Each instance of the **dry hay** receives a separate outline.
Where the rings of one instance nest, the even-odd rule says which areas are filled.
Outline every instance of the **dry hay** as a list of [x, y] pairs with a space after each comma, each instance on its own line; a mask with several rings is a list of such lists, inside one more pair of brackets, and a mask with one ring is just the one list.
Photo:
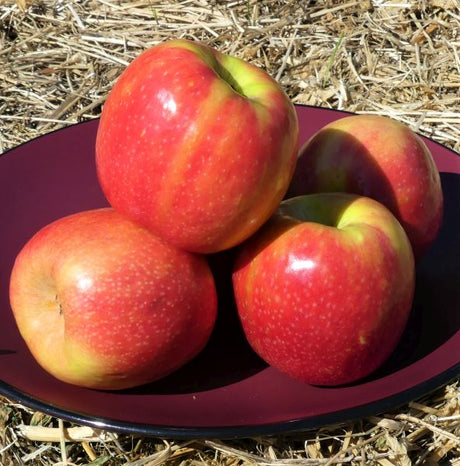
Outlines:
[[[265, 69], [280, 82], [294, 102], [357, 112], [384, 114], [404, 122], [417, 131], [460, 152], [460, 14], [458, 0], [401, 0], [233, 1], [203, 0], [159, 1], [77, 0], [35, 1], [0, 1], [0, 153], [42, 134], [98, 116], [108, 92], [125, 66], [145, 48], [172, 37], [183, 37], [202, 41], [221, 50], [250, 61]], [[460, 393], [457, 379], [434, 393], [392, 412], [342, 425], [296, 434], [236, 440], [198, 440], [187, 442], [143, 438], [106, 432], [68, 424], [5, 399], [0, 400], [0, 462], [5, 466], [17, 464], [36, 465], [65, 464], [121, 465], [194, 464], [229, 465], [309, 465], [348, 464], [409, 465], [460, 464]]]

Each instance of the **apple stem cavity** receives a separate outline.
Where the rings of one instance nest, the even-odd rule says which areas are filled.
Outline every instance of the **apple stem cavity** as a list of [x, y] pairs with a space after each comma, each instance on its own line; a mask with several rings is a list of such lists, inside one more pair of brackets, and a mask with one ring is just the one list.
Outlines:
[[[313, 222], [320, 223], [326, 226], [337, 227], [341, 224], [342, 215], [346, 210], [356, 199], [357, 195], [348, 195], [345, 197], [336, 193], [323, 193], [322, 195], [314, 194], [308, 195], [308, 202], [298, 202], [296, 199], [305, 196], [299, 196], [286, 200], [280, 205], [279, 210], [283, 215], [294, 218], [302, 222]], [[324, 196], [328, 197], [334, 202], [324, 203]]]
[[220, 66], [217, 72], [217, 73], [223, 80], [227, 82], [230, 87], [237, 93], [244, 97], [246, 97], [241, 87], [238, 82], [231, 73], [231, 72], [224, 68], [225, 67]]
[[[222, 54], [220, 57], [217, 55], [208, 55], [204, 50], [198, 49], [192, 45], [191, 46], [193, 51], [199, 55], [201, 59], [211, 67], [219, 77], [227, 83], [233, 91], [244, 97], [248, 96], [243, 92], [243, 88], [235, 77], [233, 72], [228, 68], [232, 68], [232, 65], [235, 65], [238, 60], [231, 56]], [[187, 48], [187, 42], [183, 45]], [[225, 64], [221, 62], [224, 60]]]

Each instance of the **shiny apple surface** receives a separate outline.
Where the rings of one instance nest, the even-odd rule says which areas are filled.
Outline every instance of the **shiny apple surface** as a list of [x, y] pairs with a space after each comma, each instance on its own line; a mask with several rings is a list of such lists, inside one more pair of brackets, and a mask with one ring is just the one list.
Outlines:
[[[133, 389], [111, 392], [79, 388], [60, 382], [42, 370], [35, 362], [18, 333], [8, 301], [8, 282], [14, 259], [27, 239], [41, 227], [62, 216], [83, 210], [108, 205], [97, 182], [94, 160], [94, 150], [98, 120], [92, 120], [41, 137], [11, 150], [0, 157], [1, 276], [0, 287], [0, 393], [25, 405], [77, 423], [96, 426], [116, 431], [172, 437], [237, 437], [284, 432], [317, 427], [380, 413], [423, 395], [456, 377], [460, 371], [460, 271], [458, 264], [460, 249], [460, 158], [458, 154], [428, 139], [424, 139], [432, 152], [441, 174], [445, 206], [444, 218], [440, 233], [432, 247], [417, 264], [415, 299], [408, 325], [400, 344], [381, 369], [365, 379], [349, 385], [331, 388], [310, 385], [295, 381], [263, 363], [253, 352], [242, 335], [235, 312], [229, 278], [233, 257], [232, 249], [209, 257], [215, 273], [220, 303], [218, 322], [208, 345], [200, 355], [180, 370], [162, 380]], [[325, 124], [349, 114], [343, 112], [297, 105], [301, 144]]]

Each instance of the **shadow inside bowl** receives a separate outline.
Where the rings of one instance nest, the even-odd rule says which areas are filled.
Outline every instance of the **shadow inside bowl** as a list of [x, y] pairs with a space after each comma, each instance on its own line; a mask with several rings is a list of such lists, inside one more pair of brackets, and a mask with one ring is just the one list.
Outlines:
[[437, 238], [431, 247], [417, 263], [414, 301], [407, 326], [397, 347], [383, 365], [368, 377], [356, 383], [362, 383], [378, 379], [400, 370], [423, 358], [442, 345], [460, 330], [460, 276], [459, 269], [460, 247], [460, 175], [452, 173], [441, 173], [441, 179], [444, 197], [444, 213], [442, 226]]
[[193, 393], [223, 387], [247, 378], [265, 369], [267, 365], [250, 347], [241, 328], [235, 305], [231, 280], [231, 274], [233, 265], [234, 249], [208, 256], [209, 262], [215, 278], [219, 305], [218, 316], [214, 330], [207, 345], [201, 353], [183, 367], [171, 374], [157, 381], [138, 387], [120, 391], [124, 393], [146, 394], [151, 395]]

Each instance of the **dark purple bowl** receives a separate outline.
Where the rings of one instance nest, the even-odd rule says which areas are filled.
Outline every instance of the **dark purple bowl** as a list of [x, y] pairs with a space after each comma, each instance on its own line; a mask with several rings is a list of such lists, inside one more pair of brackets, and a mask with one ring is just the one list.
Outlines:
[[[434, 245], [418, 264], [416, 292], [411, 318], [400, 344], [384, 366], [365, 380], [346, 386], [332, 388], [316, 387], [294, 381], [264, 363], [250, 349], [242, 334], [236, 316], [228, 276], [232, 251], [214, 255], [211, 259], [216, 275], [221, 301], [216, 329], [206, 349], [185, 367], [163, 380], [134, 389], [116, 392], [90, 390], [62, 383], [46, 373], [34, 361], [19, 334], [9, 305], [8, 290], [10, 272], [16, 255], [27, 240], [41, 227], [53, 220], [74, 212], [107, 205], [97, 181], [94, 160], [94, 148], [98, 119], [60, 130], [24, 144], [2, 155], [0, 159], [0, 216], [2, 220], [0, 260], [0, 393], [29, 407], [73, 422], [121, 432], [177, 438], [210, 437], [242, 437], [302, 430], [364, 417], [387, 411], [429, 392], [459, 375], [460, 363], [460, 234], [460, 157], [454, 151], [425, 138], [441, 173], [445, 202], [443, 226]], [[346, 116], [344, 112], [298, 105], [302, 143], [328, 122]]]

